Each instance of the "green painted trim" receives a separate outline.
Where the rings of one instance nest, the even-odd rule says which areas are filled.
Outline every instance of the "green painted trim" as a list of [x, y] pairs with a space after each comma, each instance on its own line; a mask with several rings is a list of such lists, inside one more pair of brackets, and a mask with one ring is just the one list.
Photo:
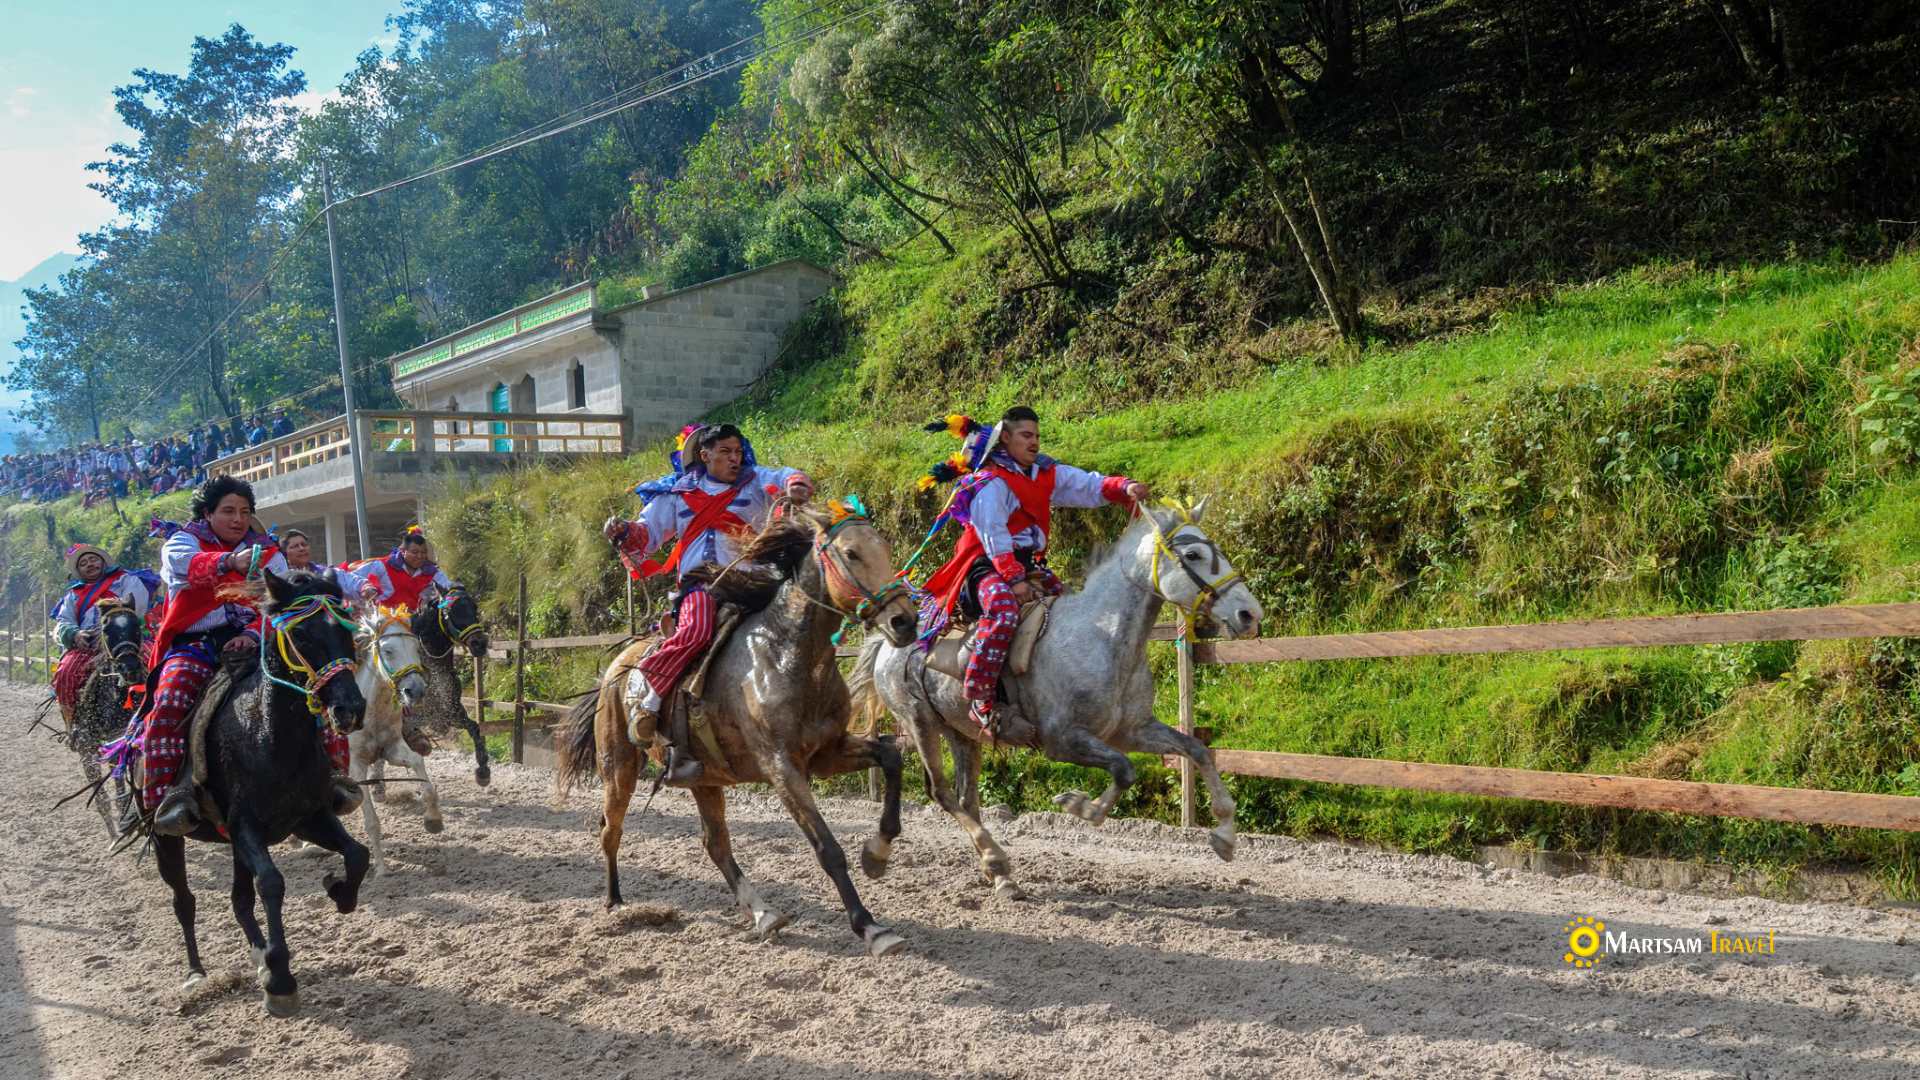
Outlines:
[[567, 317], [591, 310], [595, 303], [595, 285], [589, 281], [550, 301], [521, 309], [483, 322], [456, 336], [445, 339], [415, 354], [400, 354], [399, 358], [390, 360], [394, 380], [403, 379], [477, 349], [484, 348]]

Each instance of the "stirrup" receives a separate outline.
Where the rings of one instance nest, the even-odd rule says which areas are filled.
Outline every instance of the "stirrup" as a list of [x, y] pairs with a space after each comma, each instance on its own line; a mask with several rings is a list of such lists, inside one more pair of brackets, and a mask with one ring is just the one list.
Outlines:
[[152, 833], [165, 836], [184, 837], [195, 831], [201, 823], [193, 785], [189, 783], [171, 785], [154, 811], [149, 828]]
[[359, 783], [342, 774], [334, 774], [331, 778], [330, 798], [332, 811], [335, 816], [346, 816], [359, 809], [365, 798], [364, 790]]
[[704, 773], [704, 766], [692, 753], [681, 750], [679, 746], [669, 745], [666, 762], [660, 777], [660, 782], [668, 786], [679, 788], [689, 788], [695, 786]]
[[659, 727], [659, 718], [657, 714], [637, 707], [630, 714], [625, 730], [629, 742], [644, 757], [652, 747], [653, 741], [652, 736], [641, 738], [641, 720], [649, 720], [656, 733]]

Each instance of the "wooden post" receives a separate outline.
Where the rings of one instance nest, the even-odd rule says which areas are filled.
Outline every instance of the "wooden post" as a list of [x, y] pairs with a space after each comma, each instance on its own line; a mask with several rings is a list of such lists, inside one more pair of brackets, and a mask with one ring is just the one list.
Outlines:
[[625, 589], [627, 626], [627, 632], [630, 637], [637, 636], [637, 618], [635, 608], [633, 577], [629, 571], [626, 575]]
[[[1178, 730], [1189, 735], [1193, 735], [1193, 655], [1190, 637], [1183, 635], [1176, 641], [1178, 686]], [[1181, 825], [1186, 828], [1195, 825], [1194, 766], [1191, 760], [1183, 757], [1180, 762], [1181, 794]]]
[[43, 594], [41, 606], [43, 645], [43, 663], [45, 667], [46, 680], [50, 684], [52, 680], [53, 662], [52, 656], [53, 642], [53, 637], [51, 629], [51, 619], [46, 598]]
[[524, 675], [527, 640], [526, 618], [527, 607], [526, 578], [524, 572], [519, 576], [516, 639], [514, 655], [515, 675], [515, 693], [512, 734], [512, 761], [517, 764], [524, 763], [525, 721], [526, 705]]

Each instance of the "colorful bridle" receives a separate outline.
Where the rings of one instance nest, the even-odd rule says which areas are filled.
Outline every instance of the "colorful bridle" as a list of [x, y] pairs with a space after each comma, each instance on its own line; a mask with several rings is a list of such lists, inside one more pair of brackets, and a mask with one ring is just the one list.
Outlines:
[[910, 593], [911, 587], [904, 579], [904, 571], [877, 590], [870, 590], [844, 565], [841, 555], [831, 544], [839, 531], [851, 524], [872, 524], [865, 507], [858, 496], [848, 496], [830, 505], [831, 523], [815, 539], [815, 555], [829, 581], [828, 600], [834, 599], [832, 581], [860, 595], [861, 599], [851, 612], [834, 603], [832, 609], [869, 626], [880, 610], [901, 594]]
[[[373, 631], [370, 649], [372, 653], [376, 670], [389, 685], [397, 686], [400, 680], [411, 674], [419, 674], [425, 678], [425, 667], [418, 661], [395, 670], [388, 667], [380, 646], [381, 641], [390, 634], [396, 634], [415, 639], [416, 644], [420, 644], [407, 621], [395, 611], [380, 609], [381, 620]], [[424, 645], [420, 645], [420, 652], [425, 653]]]
[[266, 618], [281, 660], [291, 673], [306, 678], [304, 686], [278, 677], [266, 665], [267, 635], [262, 635], [260, 641], [261, 670], [270, 682], [304, 694], [308, 709], [320, 723], [331, 723], [319, 701], [320, 691], [333, 679], [343, 674], [351, 675], [357, 668], [353, 657], [335, 658], [317, 666], [307, 660], [292, 637], [292, 630], [315, 616], [329, 619], [352, 635], [359, 629], [341, 601], [329, 596], [307, 596]]

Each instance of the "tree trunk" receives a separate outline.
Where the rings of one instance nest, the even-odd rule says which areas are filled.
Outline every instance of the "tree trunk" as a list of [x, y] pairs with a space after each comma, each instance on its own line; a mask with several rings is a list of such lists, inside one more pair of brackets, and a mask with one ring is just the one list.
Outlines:
[[882, 179], [844, 139], [838, 145], [862, 170], [875, 184], [886, 198], [934, 236], [950, 259], [957, 254], [953, 245], [932, 223], [912, 208], [893, 191], [892, 186]]

